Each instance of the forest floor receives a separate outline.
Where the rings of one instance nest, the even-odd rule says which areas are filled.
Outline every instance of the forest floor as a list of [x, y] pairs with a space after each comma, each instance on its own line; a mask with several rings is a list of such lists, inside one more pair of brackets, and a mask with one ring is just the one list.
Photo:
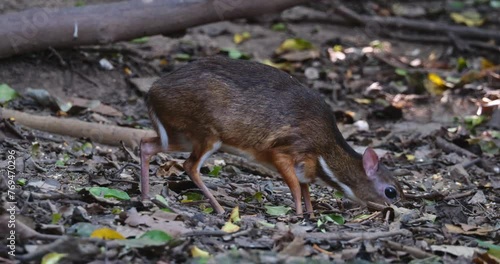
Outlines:
[[[454, 43], [404, 41], [382, 36], [387, 29], [341, 25], [311, 18], [327, 16], [333, 12], [333, 4], [322, 1], [314, 5], [289, 9], [280, 14], [216, 23], [192, 28], [180, 37], [155, 36], [107, 45], [54, 49], [0, 59], [0, 83], [13, 89], [20, 95], [5, 103], [3, 107], [32, 114], [135, 128], [152, 129], [143, 98], [153, 80], [198, 58], [214, 55], [259, 61], [285, 70], [310, 88], [319, 91], [335, 113], [339, 128], [349, 143], [359, 152], [371, 145], [396, 176], [405, 193], [405, 199], [380, 211], [371, 211], [349, 201], [330, 188], [314, 184], [310, 187], [315, 217], [296, 216], [290, 191], [282, 180], [247, 161], [217, 152], [202, 166], [203, 180], [227, 212], [218, 217], [200, 191], [189, 179], [181, 166], [189, 153], [158, 154], [151, 161], [151, 189], [154, 205], [140, 202], [138, 149], [103, 145], [84, 137], [74, 138], [32, 129], [7, 119], [2, 119], [0, 151], [2, 175], [7, 179], [11, 170], [15, 173], [15, 196], [8, 199], [7, 180], [1, 184], [3, 209], [7, 209], [16, 200], [17, 240], [8, 240], [9, 228], [1, 226], [2, 243], [15, 243], [15, 259], [9, 246], [0, 248], [0, 260], [40, 263], [42, 256], [49, 263], [186, 263], [324, 263], [349, 261], [390, 263], [498, 263], [500, 259], [499, 235], [500, 169], [500, 52], [477, 48], [461, 49]], [[491, 8], [499, 1], [458, 4], [448, 1], [424, 1], [415, 5], [387, 1], [383, 5], [370, 2], [352, 8], [362, 14], [403, 16], [455, 24], [450, 15], [476, 11], [486, 22], [478, 27], [499, 30], [500, 9]], [[76, 1], [66, 0], [32, 1], [5, 0], [0, 3], [0, 14], [36, 7], [66, 7], [114, 2], [102, 0]], [[5, 223], [10, 211], [0, 210], [0, 218]], [[118, 238], [105, 243], [96, 238]], [[287, 40], [288, 50], [282, 51]]]

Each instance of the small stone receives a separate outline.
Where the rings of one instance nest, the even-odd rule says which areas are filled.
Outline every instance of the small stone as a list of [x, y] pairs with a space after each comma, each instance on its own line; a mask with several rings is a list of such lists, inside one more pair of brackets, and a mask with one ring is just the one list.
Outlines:
[[320, 75], [319, 70], [315, 68], [311, 67], [307, 67], [309, 68], [306, 68], [304, 73], [307, 78], [307, 79], [314, 80], [318, 79]]
[[99, 63], [101, 68], [105, 70], [113, 70], [114, 68], [114, 67], [111, 63], [111, 62], [104, 58], [99, 61]]
[[321, 81], [314, 81], [313, 84], [313, 89], [320, 90], [329, 91], [333, 91], [335, 89], [334, 84]]
[[362, 120], [359, 120], [355, 122], [354, 123], [353, 125], [357, 128], [358, 131], [369, 131], [369, 125], [366, 121]]

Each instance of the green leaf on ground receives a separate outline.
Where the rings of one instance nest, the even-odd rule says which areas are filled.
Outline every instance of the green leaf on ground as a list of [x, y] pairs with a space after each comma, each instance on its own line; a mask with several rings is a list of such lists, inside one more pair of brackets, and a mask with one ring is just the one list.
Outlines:
[[334, 214], [326, 214], [321, 216], [323, 217], [325, 222], [329, 222], [336, 223], [340, 225], [341, 225], [345, 224], [345, 220], [343, 216], [342, 215]]
[[27, 179], [23, 178], [20, 178], [16, 180], [16, 183], [20, 186], [25, 186], [27, 182]]
[[267, 205], [263, 206], [266, 208], [266, 213], [273, 216], [282, 216], [287, 214], [291, 209], [290, 207], [282, 206], [274, 206]]
[[285, 24], [283, 23], [275, 23], [277, 24], [273, 24], [271, 28], [274, 31], [285, 31], [287, 28]]
[[176, 53], [174, 56], [175, 59], [179, 61], [187, 61], [191, 59], [191, 55], [190, 54], [182, 53]]
[[52, 214], [52, 217], [51, 224], [56, 224], [62, 219], [62, 215], [59, 213], [56, 213]]
[[230, 58], [235, 59], [249, 59], [250, 57], [250, 56], [239, 50], [235, 48], [224, 48], [220, 51], [226, 52]]
[[16, 90], [12, 89], [11, 87], [6, 84], [0, 84], [0, 104], [4, 104], [18, 97], [19, 97], [19, 95]]
[[120, 200], [130, 200], [130, 196], [125, 192], [120, 190], [108, 188], [106, 187], [89, 187], [91, 188], [86, 188], [93, 196], [107, 198], [114, 198]]
[[192, 192], [188, 192], [184, 194], [185, 200], [184, 198], [181, 202], [185, 203], [195, 201], [199, 201], [204, 199], [204, 198], [203, 194]]
[[77, 0], [75, 3], [75, 7], [80, 7], [85, 6], [85, 1], [81, 0]]
[[138, 38], [131, 40], [132, 43], [139, 44], [147, 43], [149, 41], [149, 37], [140, 37], [142, 38]]
[[479, 246], [488, 249], [487, 253], [499, 259], [500, 259], [500, 245], [496, 245], [491, 243], [479, 240], [477, 240]]
[[408, 71], [404, 69], [398, 68], [396, 68], [395, 71], [395, 73], [401, 76], [406, 76], [408, 75]]
[[466, 116], [464, 117], [464, 121], [468, 130], [471, 130], [480, 125], [488, 119], [484, 116], [470, 115], [472, 116]]
[[57, 264], [63, 258], [67, 256], [67, 254], [59, 253], [55, 252], [51, 252], [43, 256], [42, 261], [41, 259], [41, 264]]
[[163, 242], [168, 242], [172, 240], [173, 238], [172, 236], [165, 232], [160, 230], [150, 230], [146, 232], [143, 235], [138, 238], [141, 239], [149, 239], [154, 241]]
[[210, 172], [209, 171], [209, 175], [216, 177], [218, 177], [222, 169], [222, 166], [214, 166]]

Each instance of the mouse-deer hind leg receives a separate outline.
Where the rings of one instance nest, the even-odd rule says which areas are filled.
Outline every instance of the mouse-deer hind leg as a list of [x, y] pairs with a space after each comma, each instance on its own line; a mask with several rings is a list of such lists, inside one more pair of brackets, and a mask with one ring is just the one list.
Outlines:
[[141, 168], [141, 176], [140, 180], [141, 192], [141, 200], [145, 200], [149, 198], [149, 164], [151, 156], [152, 156], [162, 151], [162, 146], [160, 137], [152, 137], [148, 138], [141, 138], [140, 148]]
[[201, 178], [200, 169], [203, 164], [209, 156], [218, 150], [222, 146], [221, 142], [217, 138], [213, 138], [208, 140], [206, 139], [201, 142], [194, 140], [193, 143], [193, 150], [190, 156], [184, 163], [184, 168], [186, 172], [190, 178], [198, 187], [209, 201], [213, 207], [217, 214], [223, 214], [224, 210], [210, 191], [203, 182]]
[[[175, 129], [168, 126], [164, 126], [163, 132], [157, 132], [163, 137], [142, 138], [140, 146], [141, 170], [141, 199], [144, 200], [149, 198], [149, 170], [150, 158], [154, 155], [160, 152], [180, 151], [184, 152], [191, 151], [192, 145], [181, 132]], [[167, 144], [166, 148], [163, 144]]]

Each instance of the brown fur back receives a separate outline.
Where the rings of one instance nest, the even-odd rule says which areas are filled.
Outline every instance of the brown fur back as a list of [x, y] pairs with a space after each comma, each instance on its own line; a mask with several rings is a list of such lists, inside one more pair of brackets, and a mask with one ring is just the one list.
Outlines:
[[261, 151], [281, 148], [285, 152], [292, 151], [296, 153], [314, 153], [333, 150], [323, 149], [336, 144], [331, 144], [339, 135], [331, 109], [319, 94], [302, 85], [295, 79], [286, 73], [272, 67], [253, 62], [234, 60], [218, 57], [210, 57], [196, 61], [178, 69], [156, 82], [148, 94], [148, 101], [151, 111], [155, 112], [164, 126], [183, 132], [189, 137], [201, 137], [214, 134], [225, 144], [249, 151]]

